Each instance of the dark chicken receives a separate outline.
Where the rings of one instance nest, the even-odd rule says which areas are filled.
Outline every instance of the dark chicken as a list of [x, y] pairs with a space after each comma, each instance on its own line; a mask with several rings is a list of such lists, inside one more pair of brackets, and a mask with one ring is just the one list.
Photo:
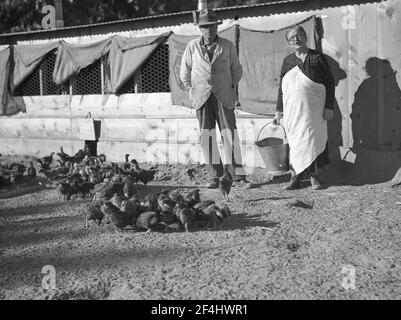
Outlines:
[[165, 231], [167, 232], [169, 228], [172, 224], [177, 224], [179, 221], [176, 215], [173, 213], [169, 211], [163, 211], [160, 213], [159, 220], [161, 225], [162, 223], [165, 227]]
[[135, 182], [136, 182], [134, 178], [130, 176], [126, 176], [128, 177], [125, 177], [123, 181], [124, 181], [123, 193], [126, 198], [130, 198], [138, 192], [134, 186]]
[[22, 174], [19, 172], [12, 172], [10, 176], [10, 182], [15, 185], [18, 185], [22, 183], [23, 179], [23, 174]]
[[77, 153], [72, 157], [75, 158], [71, 161], [74, 162], [79, 163], [84, 159], [86, 154], [84, 150], [80, 149], [79, 149]]
[[106, 216], [110, 222], [114, 225], [116, 232], [120, 230], [129, 225], [133, 227], [132, 219], [132, 215], [122, 212], [110, 202], [106, 202], [101, 206], [101, 210]]
[[213, 216], [213, 219], [210, 220], [213, 222], [213, 228], [216, 228], [216, 226], [219, 226], [219, 229], [222, 229], [223, 223], [231, 214], [231, 213], [230, 209], [226, 206], [220, 209], [220, 208], [214, 205], [210, 205], [205, 211], [205, 214], [209, 215], [209, 214]]
[[75, 189], [76, 189], [78, 194], [83, 198], [81, 199], [85, 199], [86, 195], [90, 193], [90, 191], [94, 188], [95, 184], [90, 182], [76, 182], [74, 185]]
[[158, 198], [157, 203], [158, 201], [158, 206], [160, 210], [161, 211], [165, 211], [172, 212], [176, 203], [167, 196], [166, 194], [162, 193], [161, 193]]
[[111, 199], [112, 200], [110, 200], [113, 205], [119, 209], [121, 208], [121, 205], [124, 199], [123, 198], [120, 194], [116, 193], [115, 193]]
[[40, 160], [41, 160], [43, 164], [44, 165], [48, 166], [50, 169], [50, 166], [53, 161], [53, 155], [56, 153], [52, 152], [50, 152], [52, 153], [48, 156], [43, 157], [42, 159], [37, 159]]
[[123, 189], [124, 184], [117, 182], [111, 182], [109, 183], [103, 183], [96, 185], [93, 191], [94, 195], [94, 200], [101, 200], [104, 202], [109, 200], [116, 193], [117, 193], [121, 194]]
[[196, 210], [203, 210], [210, 206], [215, 204], [215, 201], [211, 200], [204, 200], [194, 205], [193, 208]]
[[147, 234], [148, 233], [152, 231], [155, 231], [160, 224], [159, 225], [160, 219], [160, 214], [154, 211], [146, 211], [141, 213], [138, 217], [136, 221], [136, 226], [138, 229], [142, 229], [147, 230]]
[[176, 216], [180, 222], [185, 228], [186, 232], [189, 232], [189, 227], [195, 226], [196, 224], [197, 215], [197, 211], [192, 208], [188, 207], [187, 203], [183, 202], [179, 202], [181, 203], [177, 203], [173, 210], [173, 212]]
[[60, 152], [56, 154], [59, 156], [59, 157], [62, 163], [69, 162], [73, 162], [75, 161], [75, 157], [72, 157], [64, 152], [63, 149], [63, 147], [60, 147]]
[[49, 163], [45, 163], [40, 159], [39, 158], [35, 160], [39, 163], [41, 169], [47, 170], [50, 171], [51, 169], [50, 170], [50, 165]]
[[27, 175], [32, 178], [36, 178], [37, 175], [35, 167], [34, 168], [33, 163], [34, 162], [30, 161], [30, 164], [27, 170]]
[[78, 191], [74, 186], [64, 182], [60, 182], [57, 187], [57, 191], [60, 198], [61, 194], [63, 197], [64, 202], [68, 202], [71, 198], [71, 196], [77, 194], [78, 192]]
[[131, 216], [131, 226], [135, 227], [137, 219], [140, 214], [140, 210], [141, 208], [139, 204], [135, 201], [128, 199], [130, 200], [123, 200], [121, 204], [121, 208], [120, 211], [126, 214]]
[[85, 214], [85, 218], [86, 222], [85, 227], [87, 230], [89, 227], [89, 221], [91, 220], [96, 222], [98, 226], [100, 226], [104, 217], [104, 215], [102, 211], [101, 210], [102, 203], [100, 202], [90, 202], [84, 204], [79, 208], [79, 212], [83, 214]]
[[156, 172], [155, 170], [149, 170], [141, 169], [138, 164], [138, 163], [134, 158], [131, 162], [133, 166], [134, 171], [137, 175], [139, 181], [140, 181], [145, 185], [153, 180]]
[[200, 202], [200, 198], [199, 191], [200, 191], [199, 189], [195, 189], [187, 194], [184, 198], [184, 200], [187, 204], [187, 205], [191, 207]]
[[150, 194], [147, 195], [141, 203], [141, 205], [149, 211], [160, 211], [158, 200], [161, 194], [167, 195], [168, 191], [169, 190], [165, 190], [160, 193]]
[[229, 193], [230, 193], [233, 182], [233, 179], [231, 174], [229, 170], [229, 165], [226, 164], [224, 167], [224, 173], [222, 177], [220, 177], [219, 182], [219, 188], [223, 196], [224, 200], [229, 201]]

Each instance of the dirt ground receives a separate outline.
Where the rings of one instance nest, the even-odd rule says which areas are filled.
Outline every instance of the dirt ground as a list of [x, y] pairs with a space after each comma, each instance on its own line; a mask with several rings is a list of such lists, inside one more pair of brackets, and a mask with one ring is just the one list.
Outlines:
[[[310, 187], [294, 191], [282, 191], [289, 176], [271, 177], [259, 168], [249, 178], [256, 183], [256, 188], [245, 190], [239, 187], [233, 188], [229, 205], [233, 213], [220, 230], [194, 230], [190, 232], [148, 233], [129, 230], [118, 233], [109, 225], [98, 227], [93, 224], [88, 230], [84, 228], [84, 218], [77, 210], [84, 200], [73, 200], [70, 207], [59, 200], [54, 188], [32, 189], [31, 193], [0, 200], [0, 299], [399, 299], [401, 295], [401, 189], [384, 189], [376, 185], [351, 186], [347, 185], [329, 185], [325, 190], [311, 191]], [[142, 193], [154, 192], [167, 187], [189, 191], [205, 182], [205, 167], [192, 165], [159, 166], [158, 180], [141, 189]], [[56, 271], [56, 290], [42, 289], [42, 268], [46, 265], [53, 265]], [[342, 287], [344, 279], [351, 273], [342, 273], [344, 266], [355, 267], [355, 289]], [[201, 189], [201, 199], [213, 199], [222, 205], [222, 197], [217, 190]], [[297, 206], [297, 200], [306, 205]]]

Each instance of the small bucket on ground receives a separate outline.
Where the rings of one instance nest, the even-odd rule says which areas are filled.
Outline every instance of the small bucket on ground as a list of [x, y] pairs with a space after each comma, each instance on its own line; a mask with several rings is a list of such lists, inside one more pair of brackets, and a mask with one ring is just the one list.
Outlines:
[[275, 174], [284, 172], [288, 171], [289, 167], [289, 145], [285, 141], [286, 137], [286, 133], [284, 127], [280, 125], [283, 130], [284, 134], [284, 138], [272, 137], [267, 137], [259, 141], [259, 137], [262, 131], [267, 125], [272, 124], [272, 121], [263, 126], [258, 135], [255, 144], [257, 147], [264, 163], [269, 173]]

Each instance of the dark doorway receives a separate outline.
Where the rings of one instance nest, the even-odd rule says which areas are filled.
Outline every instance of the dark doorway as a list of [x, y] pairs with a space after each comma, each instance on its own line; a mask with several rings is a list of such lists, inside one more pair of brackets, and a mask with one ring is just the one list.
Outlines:
[[101, 121], [99, 120], [94, 120], [95, 138], [95, 140], [85, 140], [85, 149], [89, 154], [91, 156], [97, 156], [97, 143], [100, 137], [101, 129]]

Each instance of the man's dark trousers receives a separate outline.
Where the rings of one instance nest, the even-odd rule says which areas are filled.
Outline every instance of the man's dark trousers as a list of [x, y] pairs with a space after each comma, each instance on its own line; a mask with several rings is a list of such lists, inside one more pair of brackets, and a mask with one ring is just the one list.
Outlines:
[[223, 168], [221, 159], [217, 144], [216, 133], [216, 121], [221, 133], [226, 163], [230, 165], [230, 167], [235, 174], [233, 178], [236, 180], [245, 178], [246, 174], [242, 164], [241, 150], [237, 130], [234, 109], [228, 109], [223, 106], [212, 93], [204, 105], [199, 109], [196, 112], [199, 123], [200, 132], [200, 143], [203, 155], [208, 168], [208, 172], [213, 180], [223, 175]]

